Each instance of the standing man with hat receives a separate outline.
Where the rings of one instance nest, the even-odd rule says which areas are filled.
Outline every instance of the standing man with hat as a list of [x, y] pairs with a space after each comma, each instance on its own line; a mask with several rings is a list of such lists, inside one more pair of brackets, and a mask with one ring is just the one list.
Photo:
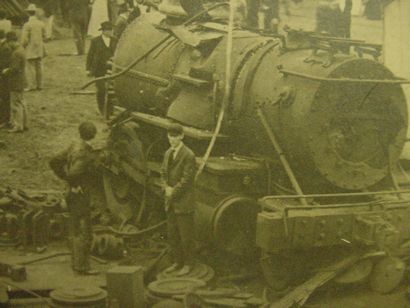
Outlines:
[[45, 55], [45, 51], [44, 40], [46, 37], [45, 24], [41, 21], [40, 21], [36, 15], [37, 9], [34, 4], [30, 4], [26, 9], [30, 17], [29, 18], [28, 22], [24, 24], [22, 32], [21, 42], [26, 51], [28, 91], [38, 90], [42, 90], [42, 59]]
[[193, 216], [195, 207], [194, 184], [196, 165], [195, 155], [183, 142], [184, 133], [182, 125], [176, 124], [172, 124], [168, 130], [168, 140], [171, 146], [165, 153], [161, 173], [163, 186], [165, 193], [165, 208], [167, 216], [168, 239], [170, 246], [174, 264], [165, 271], [169, 273], [176, 271], [177, 276], [182, 276], [186, 275], [191, 271], [193, 263], [193, 250], [194, 246], [193, 231], [194, 220]]
[[[86, 69], [89, 75], [97, 78], [105, 76], [107, 72], [107, 63], [114, 54], [115, 49], [117, 41], [113, 36], [113, 28], [110, 22], [106, 21], [101, 24], [101, 28], [98, 30], [102, 31], [102, 34], [92, 39], [89, 51], [87, 57]], [[106, 81], [97, 81], [96, 84], [97, 91], [96, 96], [99, 111], [102, 116], [104, 113], [104, 108], [106, 92]]]

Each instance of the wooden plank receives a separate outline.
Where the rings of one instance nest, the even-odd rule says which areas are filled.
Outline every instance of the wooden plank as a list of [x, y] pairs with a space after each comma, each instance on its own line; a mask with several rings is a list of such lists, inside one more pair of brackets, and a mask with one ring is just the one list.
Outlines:
[[273, 303], [268, 307], [273, 308], [287, 308], [292, 307], [295, 305], [299, 307], [304, 305], [310, 296], [315, 290], [334, 278], [337, 274], [351, 266], [356, 262], [363, 256], [359, 255], [353, 255], [345, 258], [341, 261], [335, 262], [332, 266], [322, 269], [318, 272], [311, 278], [301, 285], [296, 288], [278, 301], [278, 302]]

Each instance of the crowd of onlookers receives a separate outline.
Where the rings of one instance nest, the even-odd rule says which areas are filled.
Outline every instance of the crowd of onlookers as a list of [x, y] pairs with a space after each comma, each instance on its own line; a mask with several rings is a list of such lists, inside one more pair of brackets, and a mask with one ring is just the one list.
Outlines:
[[22, 29], [20, 39], [18, 39], [17, 33], [12, 30], [11, 23], [6, 18], [6, 13], [0, 10], [0, 71], [1, 75], [0, 92], [0, 127], [9, 128], [8, 132], [22, 132], [27, 129], [27, 114], [26, 105], [24, 99], [24, 91], [29, 91], [42, 90], [42, 60], [45, 55], [45, 50], [44, 41], [46, 38], [46, 32], [45, 25], [39, 18], [37, 14], [37, 9], [34, 4], [30, 4], [26, 10], [29, 17]]
[[[20, 36], [13, 30], [11, 22], [7, 19], [6, 12], [0, 10], [0, 128], [7, 128], [9, 132], [24, 132], [27, 128], [27, 112], [24, 97], [24, 92], [42, 90], [43, 69], [42, 65], [43, 59], [46, 55], [45, 43], [53, 38], [54, 18], [57, 1], [37, 0], [38, 6], [32, 2], [26, 9], [28, 19], [22, 27]], [[116, 38], [119, 38], [128, 23], [140, 15], [139, 7], [133, 1], [109, 0], [60, 0], [58, 10], [69, 24], [73, 32], [77, 52], [74, 54], [81, 55], [85, 54], [86, 49], [85, 44], [87, 36], [91, 35], [95, 37], [91, 42], [90, 50], [88, 54], [86, 66], [89, 76], [100, 77], [105, 75], [107, 70], [106, 65], [107, 60], [112, 57], [116, 44]], [[97, 99], [99, 112], [103, 113], [105, 94], [105, 82], [97, 82]]]

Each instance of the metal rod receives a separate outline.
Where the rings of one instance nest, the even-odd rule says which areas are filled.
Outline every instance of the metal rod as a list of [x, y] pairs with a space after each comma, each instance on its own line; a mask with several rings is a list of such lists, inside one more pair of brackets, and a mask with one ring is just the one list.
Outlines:
[[157, 224], [149, 227], [145, 229], [140, 230], [133, 232], [124, 232], [116, 230], [112, 227], [109, 227], [109, 230], [115, 234], [117, 235], [124, 236], [132, 237], [137, 236], [143, 235], [147, 233], [155, 230], [158, 229], [166, 224], [166, 220], [163, 220]]
[[[139, 71], [131, 69], [128, 73], [134, 77], [136, 77], [138, 79], [149, 81], [164, 87], [168, 86], [170, 82], [169, 81], [168, 79], [162, 78], [154, 75]], [[116, 69], [123, 70], [127, 69], [123, 67], [115, 64], [113, 64], [113, 67]]]
[[[222, 127], [222, 124], [225, 116], [225, 112], [229, 103], [229, 99], [231, 91], [231, 81], [232, 59], [233, 40], [234, 20], [235, 15], [234, 8], [232, 4], [232, 0], [224, 4], [229, 6], [229, 17], [226, 48], [225, 69], [225, 82], [224, 93], [221, 107], [218, 116], [215, 128], [211, 139], [209, 143], [200, 165], [196, 173], [195, 178], [195, 182], [199, 177], [203, 171], [208, 160], [215, 145], [217, 138]], [[218, 83], [214, 82], [214, 88], [213, 105], [216, 106], [217, 91]]]
[[10, 282], [6, 281], [0, 280], [0, 283], [4, 285], [4, 286], [8, 288], [10, 286], [15, 287], [13, 288], [19, 289], [41, 300], [49, 307], [58, 307], [49, 301], [45, 298], [38, 294], [28, 289], [22, 287]]
[[124, 74], [137, 64], [144, 59], [157, 48], [173, 36], [167, 35], [146, 52], [142, 55], [129, 64], [128, 66], [121, 71], [117, 73], [111, 75], [107, 75], [102, 77], [96, 78], [90, 81], [83, 85], [80, 89], [84, 89], [96, 82], [99, 81], [111, 80], [116, 78]]
[[47, 256], [42, 257], [19, 263], [21, 265], [29, 265], [38, 262], [62, 256], [67, 256], [72, 254], [69, 252], [60, 252], [62, 253], [57, 253]]
[[280, 145], [271, 129], [261, 108], [258, 105], [257, 109], [257, 113], [263, 126], [264, 126], [265, 130], [277, 153], [287, 175], [294, 189], [299, 196], [300, 201], [302, 205], [307, 205], [307, 201], [293, 172], [282, 150]]
[[372, 192], [368, 192], [346, 193], [342, 193], [320, 194], [307, 194], [289, 195], [267, 196], [263, 198], [266, 199], [288, 199], [309, 198], [317, 198], [338, 197], [342, 197], [363, 196], [384, 195], [402, 193], [410, 193], [410, 189], [405, 190], [383, 191]]
[[316, 76], [297, 72], [283, 69], [279, 68], [279, 72], [285, 75], [289, 75], [306, 79], [317, 81], [328, 82], [351, 83], [369, 83], [392, 84], [410, 84], [410, 80], [406, 79], [387, 79], [383, 80], [377, 79], [364, 79], [342, 78], [329, 78]]
[[355, 203], [333, 204], [319, 205], [309, 206], [287, 206], [283, 209], [288, 210], [305, 210], [326, 209], [346, 208], [357, 207], [364, 207], [383, 206], [389, 204], [394, 204], [399, 205], [409, 203], [410, 205], [410, 202], [405, 200], [399, 200], [401, 201], [395, 200], [383, 200], [385, 201]]

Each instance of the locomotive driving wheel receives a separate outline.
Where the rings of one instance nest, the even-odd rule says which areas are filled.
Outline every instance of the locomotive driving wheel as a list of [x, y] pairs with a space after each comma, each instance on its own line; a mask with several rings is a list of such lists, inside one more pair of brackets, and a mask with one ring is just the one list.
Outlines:
[[107, 167], [103, 175], [103, 180], [107, 204], [108, 209], [118, 218], [123, 221], [127, 221], [137, 215], [141, 205], [144, 195], [144, 186], [132, 178], [127, 170], [136, 167], [141, 170], [145, 166], [142, 145], [136, 133], [135, 126], [131, 123], [112, 132], [110, 139], [110, 157], [108, 161]]
[[104, 186], [108, 209], [122, 220], [128, 220], [132, 218], [138, 210], [140, 206], [141, 202], [141, 194], [138, 193], [143, 189], [142, 186], [138, 185], [130, 178], [122, 172], [115, 174], [109, 171], [105, 171], [103, 177]]

